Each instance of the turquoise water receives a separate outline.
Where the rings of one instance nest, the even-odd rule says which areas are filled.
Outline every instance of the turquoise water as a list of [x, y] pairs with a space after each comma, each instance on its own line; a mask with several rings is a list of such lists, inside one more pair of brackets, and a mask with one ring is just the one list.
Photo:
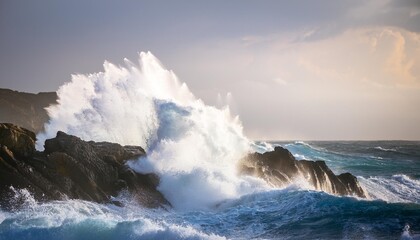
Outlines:
[[276, 143], [288, 148], [298, 158], [306, 158], [316, 160], [322, 160], [326, 161], [329, 167], [333, 169], [336, 173], [347, 172], [353, 173], [354, 175], [367, 177], [372, 176], [384, 176], [388, 177], [397, 174], [405, 174], [411, 178], [420, 179], [420, 142], [404, 141], [350, 141], [348, 142], [312, 142]]
[[420, 239], [420, 142], [277, 142], [270, 144], [285, 146], [299, 159], [325, 160], [335, 173], [350, 172], [357, 176], [363, 187], [370, 196], [368, 200], [349, 197], [340, 197], [308, 189], [297, 183], [282, 189], [273, 189], [246, 195], [236, 199], [227, 199], [206, 211], [182, 211], [173, 209], [163, 210], [148, 210], [134, 204], [127, 197], [119, 196], [120, 200], [124, 202], [124, 207], [99, 204], [76, 200], [60, 201], [45, 203], [36, 203], [25, 190], [17, 191], [18, 195], [25, 196], [27, 200], [24, 208], [11, 212], [0, 212], [0, 239], [222, 239], [226, 238], [231, 239]]

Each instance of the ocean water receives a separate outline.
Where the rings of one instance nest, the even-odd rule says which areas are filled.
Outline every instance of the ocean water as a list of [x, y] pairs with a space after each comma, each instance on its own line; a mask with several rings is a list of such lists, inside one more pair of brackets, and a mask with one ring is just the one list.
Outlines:
[[418, 175], [420, 166], [420, 142], [396, 142], [311, 142], [271, 143], [286, 147], [298, 158], [325, 160], [337, 173], [349, 171], [355, 173], [366, 191], [370, 194], [370, 199], [359, 199], [352, 197], [341, 197], [305, 188], [304, 184], [297, 183], [282, 189], [268, 189], [233, 199], [226, 199], [206, 210], [165, 209], [149, 210], [137, 205], [126, 196], [118, 196], [125, 203], [124, 207], [99, 204], [78, 200], [58, 201], [46, 203], [36, 203], [26, 191], [18, 191], [17, 194], [26, 196], [27, 200], [25, 207], [14, 212], [0, 212], [0, 239], [226, 239], [420, 239], [420, 180]]
[[[27, 200], [22, 207], [13, 211], [0, 211], [0, 239], [420, 239], [420, 142], [254, 142], [245, 136], [239, 116], [232, 116], [228, 105], [220, 108], [208, 105], [194, 95], [185, 83], [181, 82], [172, 71], [167, 70], [152, 53], [140, 53], [138, 65], [125, 59], [125, 66], [118, 66], [105, 61], [103, 72], [75, 76], [58, 90], [59, 104], [47, 108], [50, 120], [45, 126], [45, 131], [37, 135], [37, 149], [42, 151], [44, 139], [53, 137], [60, 130], [80, 137], [85, 140], [116, 142], [125, 145], [139, 145], [146, 149], [147, 157], [129, 161], [128, 166], [141, 173], [155, 173], [161, 178], [158, 188], [174, 207], [162, 209], [146, 209], [139, 206], [126, 192], [114, 197], [125, 204], [121, 207], [76, 200], [37, 202], [26, 189], [15, 189], [16, 198]], [[276, 144], [289, 149], [297, 159], [324, 160], [335, 173], [349, 172], [357, 176], [362, 186], [369, 195], [369, 199], [360, 199], [348, 196], [336, 196], [315, 190], [300, 180], [282, 189], [271, 187], [261, 179], [237, 175], [237, 162], [248, 153], [254, 151], [262, 152], [271, 150]]]

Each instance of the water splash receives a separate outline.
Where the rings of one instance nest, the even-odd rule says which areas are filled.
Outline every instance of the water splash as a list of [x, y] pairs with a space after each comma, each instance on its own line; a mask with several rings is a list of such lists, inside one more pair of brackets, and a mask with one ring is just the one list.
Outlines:
[[170, 219], [163, 219], [165, 216], [164, 210], [160, 211], [147, 210], [136, 205], [127, 205], [123, 208], [112, 205], [99, 204], [92, 202], [80, 200], [68, 200], [64, 201], [52, 201], [44, 203], [35, 203], [29, 207], [25, 206], [18, 211], [10, 212], [0, 212], [0, 239], [224, 239], [226, 238], [211, 233], [207, 234], [196, 228], [191, 224], [171, 223]]
[[174, 73], [163, 68], [158, 59], [153, 56], [150, 52], [146, 53], [141, 52], [139, 59], [139, 68], [125, 58], [126, 67], [117, 66], [108, 62], [104, 62], [104, 72], [85, 75], [73, 75], [71, 81], [60, 87], [58, 91], [58, 105], [51, 106], [47, 109], [50, 120], [45, 126], [45, 132], [38, 135], [37, 149], [42, 149], [44, 140], [55, 136], [56, 132], [59, 130], [76, 135], [86, 140], [117, 142], [123, 144], [134, 144], [147, 147], [150, 141], [154, 139], [158, 125], [157, 113], [154, 104], [155, 99], [167, 100], [182, 105], [186, 105], [196, 99], [185, 84], [180, 83]]
[[47, 108], [50, 120], [45, 126], [45, 132], [38, 135], [37, 149], [41, 149], [45, 139], [53, 137], [60, 130], [80, 137], [85, 140], [118, 142], [123, 145], [139, 145], [145, 147], [148, 153], [147, 158], [131, 162], [130, 166], [137, 171], [145, 173], [152, 172], [158, 174], [161, 180], [159, 189], [174, 206], [181, 209], [191, 209], [208, 207], [228, 198], [234, 198], [266, 187], [262, 180], [236, 176], [236, 162], [251, 150], [251, 143], [243, 134], [239, 118], [232, 116], [228, 106], [220, 109], [205, 104], [191, 93], [185, 83], [181, 83], [173, 72], [165, 69], [159, 61], [150, 53], [139, 53], [139, 67], [127, 60], [125, 67], [115, 65], [108, 62], [104, 62], [104, 72], [86, 75], [74, 75], [71, 81], [58, 89], [58, 105]]

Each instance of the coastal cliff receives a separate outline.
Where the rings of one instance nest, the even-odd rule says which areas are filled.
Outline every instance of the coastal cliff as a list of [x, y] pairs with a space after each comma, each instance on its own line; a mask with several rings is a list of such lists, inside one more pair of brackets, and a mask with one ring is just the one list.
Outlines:
[[47, 112], [45, 108], [52, 104], [57, 104], [57, 94], [54, 92], [42, 92], [37, 94], [14, 91], [9, 89], [0, 89], [0, 122], [4, 122], [13, 123], [23, 127], [33, 132], [37, 133], [43, 130], [44, 125], [49, 119]]

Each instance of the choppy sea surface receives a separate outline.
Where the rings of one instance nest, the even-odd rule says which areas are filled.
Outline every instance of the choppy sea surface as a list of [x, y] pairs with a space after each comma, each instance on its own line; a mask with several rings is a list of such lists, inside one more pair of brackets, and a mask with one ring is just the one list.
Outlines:
[[420, 142], [400, 141], [352, 141], [350, 142], [286, 142], [256, 143], [256, 148], [260, 151], [270, 150], [274, 145], [280, 145], [290, 150], [297, 159], [324, 160], [336, 174], [347, 172], [356, 175], [362, 186], [369, 195], [369, 199], [359, 199], [351, 196], [341, 197], [310, 189], [303, 184], [297, 183], [282, 189], [267, 189], [235, 198], [225, 199], [214, 206], [205, 210], [171, 209], [146, 209], [136, 204], [123, 194], [117, 198], [124, 203], [123, 207], [77, 200], [57, 201], [42, 203], [36, 202], [26, 190], [17, 190], [16, 194], [27, 199], [23, 208], [8, 212], [0, 211], [0, 239], [420, 239]]

